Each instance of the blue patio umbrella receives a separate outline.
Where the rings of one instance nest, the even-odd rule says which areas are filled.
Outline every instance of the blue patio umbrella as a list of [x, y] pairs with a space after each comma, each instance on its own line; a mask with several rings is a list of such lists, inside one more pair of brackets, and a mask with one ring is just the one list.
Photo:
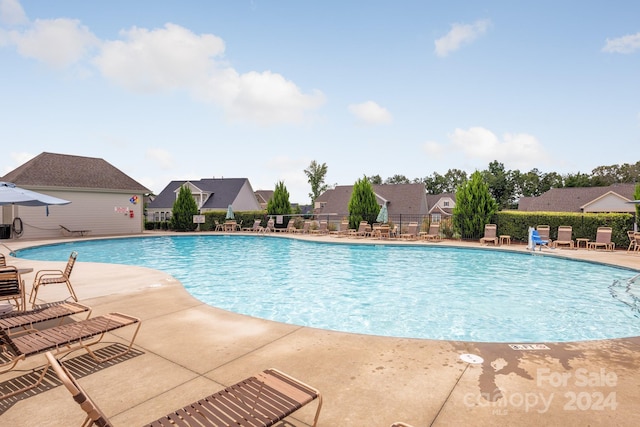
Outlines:
[[228, 220], [232, 220], [235, 218], [234, 215], [233, 209], [231, 203], [228, 207], [225, 219]]
[[388, 209], [386, 203], [385, 203], [380, 210], [378, 215], [376, 219], [376, 222], [383, 223], [387, 223], [388, 221]]

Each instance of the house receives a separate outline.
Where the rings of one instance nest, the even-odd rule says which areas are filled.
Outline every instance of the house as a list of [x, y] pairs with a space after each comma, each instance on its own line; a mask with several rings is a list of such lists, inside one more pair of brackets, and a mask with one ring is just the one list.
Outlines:
[[90, 230], [90, 235], [134, 234], [143, 232], [143, 198], [151, 191], [103, 159], [44, 152], [5, 175], [0, 180], [13, 183], [19, 187], [71, 201], [69, 205], [41, 207], [31, 207], [12, 205], [2, 207], [2, 223], [8, 223], [17, 217], [22, 220], [23, 228], [22, 237], [32, 239], [60, 237], [62, 230], [61, 225], [70, 230]]
[[147, 221], [164, 221], [170, 219], [173, 206], [179, 194], [181, 187], [185, 185], [189, 187], [201, 214], [216, 211], [226, 211], [230, 204], [234, 211], [258, 211], [262, 210], [249, 181], [247, 178], [207, 178], [207, 179], [184, 181], [171, 181], [156, 197], [147, 207]]
[[453, 214], [453, 210], [455, 206], [455, 193], [443, 193], [438, 195], [427, 194], [427, 205], [429, 209], [430, 222], [438, 223], [451, 218]]
[[[422, 221], [428, 214], [425, 188], [423, 184], [383, 184], [381, 185], [372, 185], [375, 196], [380, 206], [386, 203], [391, 221], [396, 222]], [[318, 217], [327, 216], [331, 222], [338, 222], [349, 216], [348, 206], [353, 190], [353, 185], [337, 186], [324, 192], [315, 201], [314, 212]]]
[[597, 213], [612, 212], [631, 213], [635, 212], [635, 205], [628, 202], [634, 199], [635, 184], [616, 184], [605, 187], [571, 187], [551, 189], [537, 197], [524, 197], [519, 200], [518, 210], [523, 211], [564, 212], [588, 212]]
[[274, 191], [275, 190], [256, 190], [255, 193], [256, 198], [258, 201], [263, 210], [266, 210], [269, 200], [273, 197]]

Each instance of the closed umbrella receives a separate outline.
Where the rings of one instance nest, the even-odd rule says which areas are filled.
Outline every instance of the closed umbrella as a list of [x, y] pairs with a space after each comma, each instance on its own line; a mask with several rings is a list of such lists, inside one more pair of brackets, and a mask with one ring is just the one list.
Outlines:
[[380, 210], [376, 220], [376, 222], [383, 223], [387, 223], [388, 221], [388, 211], [387, 206], [385, 203]]
[[228, 207], [225, 219], [228, 220], [232, 220], [235, 218], [234, 215], [233, 209], [231, 203]]

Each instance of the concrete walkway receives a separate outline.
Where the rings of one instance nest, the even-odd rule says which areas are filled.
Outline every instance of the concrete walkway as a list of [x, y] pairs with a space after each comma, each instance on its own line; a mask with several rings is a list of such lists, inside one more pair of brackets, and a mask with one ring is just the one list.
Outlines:
[[[116, 426], [139, 426], [266, 368], [276, 367], [320, 389], [324, 399], [319, 426], [388, 426], [399, 419], [415, 426], [492, 426], [496, 425], [637, 426], [640, 415], [640, 338], [570, 343], [544, 343], [543, 349], [514, 349], [503, 343], [476, 343], [390, 338], [333, 332], [256, 319], [207, 306], [190, 296], [178, 281], [165, 273], [138, 267], [85, 263], [80, 256], [72, 275], [74, 287], [81, 301], [93, 307], [93, 315], [119, 311], [142, 318], [142, 326], [132, 355], [99, 367], [78, 350], [63, 359], [67, 363], [85, 367], [80, 383]], [[48, 384], [31, 393], [0, 401], [0, 426], [79, 426], [85, 416], [71, 397], [51, 376]], [[580, 250], [555, 250], [552, 255], [622, 265], [640, 271], [640, 255]], [[20, 370], [0, 375], [0, 383], [12, 382], [45, 365], [44, 356], [35, 356], [18, 366]], [[287, 426], [308, 426], [316, 409], [312, 403], [289, 418]], [[10, 264], [36, 269], [64, 267], [64, 263], [7, 258]], [[47, 302], [65, 298], [62, 287], [46, 288], [38, 295]], [[107, 345], [124, 342], [130, 331], [123, 329], [109, 336]], [[13, 250], [45, 242], [2, 241]], [[462, 361], [462, 354], [479, 355], [484, 361], [478, 364]], [[364, 239], [352, 240], [323, 237], [332, 241], [366, 243]], [[24, 276], [29, 291], [34, 275]], [[523, 251], [523, 246], [501, 247], [501, 249]], [[8, 250], [0, 245], [0, 251], [6, 255]]]

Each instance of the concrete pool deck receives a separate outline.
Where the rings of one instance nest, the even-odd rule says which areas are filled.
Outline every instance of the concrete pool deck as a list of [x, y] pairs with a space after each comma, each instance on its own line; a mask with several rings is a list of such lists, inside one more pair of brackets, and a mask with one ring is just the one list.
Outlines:
[[[320, 389], [324, 402], [318, 426], [390, 426], [393, 421], [403, 421], [416, 427], [473, 425], [478, 426], [510, 425], [617, 426], [636, 425], [640, 415], [640, 338], [564, 343], [543, 343], [542, 350], [530, 345], [517, 350], [504, 343], [479, 343], [378, 337], [328, 331], [273, 322], [232, 313], [206, 305], [190, 296], [178, 281], [167, 274], [146, 268], [82, 262], [81, 253], [72, 275], [73, 284], [80, 301], [93, 307], [93, 316], [117, 310], [143, 319], [132, 355], [102, 367], [88, 361], [80, 383], [116, 426], [140, 426], [264, 369], [275, 367]], [[80, 426], [85, 415], [66, 390], [53, 381], [49, 386], [0, 402], [0, 426]], [[640, 272], [640, 254], [578, 250], [554, 250], [545, 253], [623, 266]], [[45, 357], [38, 355], [30, 358], [15, 371], [0, 375], [0, 384], [12, 383], [44, 365]], [[63, 268], [65, 263], [33, 261], [8, 257], [8, 263], [28, 269]], [[307, 426], [313, 421], [314, 402], [287, 419], [287, 426]], [[63, 286], [42, 288], [38, 296], [46, 302], [66, 298]], [[368, 240], [295, 235], [299, 238], [361, 244]], [[14, 250], [38, 244], [59, 241], [0, 241]], [[106, 346], [124, 342], [130, 331], [124, 329], [108, 336]], [[482, 364], [467, 363], [459, 357], [465, 353], [483, 357]], [[62, 359], [69, 363], [87, 359], [80, 350]], [[477, 243], [445, 242], [439, 243], [406, 243], [481, 247]], [[526, 251], [523, 245], [501, 246], [503, 250]], [[23, 276], [29, 292], [34, 272]], [[0, 253], [8, 254], [7, 248], [0, 245]]]

